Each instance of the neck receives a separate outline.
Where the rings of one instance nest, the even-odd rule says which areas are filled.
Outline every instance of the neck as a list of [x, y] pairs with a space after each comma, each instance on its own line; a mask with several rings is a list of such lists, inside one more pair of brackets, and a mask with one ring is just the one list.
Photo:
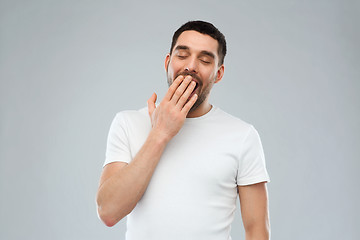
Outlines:
[[209, 112], [212, 108], [212, 105], [210, 104], [206, 101], [205, 101], [195, 109], [188, 112], [190, 113], [187, 114], [187, 118], [194, 118], [202, 116]]

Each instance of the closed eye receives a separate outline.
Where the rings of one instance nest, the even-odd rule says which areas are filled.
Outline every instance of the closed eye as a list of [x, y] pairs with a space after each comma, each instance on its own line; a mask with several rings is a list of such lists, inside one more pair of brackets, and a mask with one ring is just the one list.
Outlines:
[[212, 62], [202, 59], [200, 59], [200, 61], [206, 64], [210, 64]]
[[181, 59], [184, 59], [188, 56], [184, 55], [177, 55], [177, 57]]

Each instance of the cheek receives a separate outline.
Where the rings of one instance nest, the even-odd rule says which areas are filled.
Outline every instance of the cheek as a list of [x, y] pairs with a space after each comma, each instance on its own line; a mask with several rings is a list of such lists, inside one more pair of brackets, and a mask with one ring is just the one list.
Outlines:
[[182, 69], [182, 64], [177, 62], [174, 62], [171, 66], [173, 70], [175, 73], [182, 70], [183, 68]]
[[204, 79], [205, 79], [209, 82], [213, 82], [215, 77], [216, 77], [216, 72], [215, 72], [211, 70], [209, 72], [209, 70], [205, 72], [204, 71], [203, 77], [204, 75]]
[[168, 66], [168, 69], [167, 70], [169, 75], [174, 76], [176, 72], [177, 73], [178, 72], [180, 68], [176, 63], [172, 62], [170, 62]]

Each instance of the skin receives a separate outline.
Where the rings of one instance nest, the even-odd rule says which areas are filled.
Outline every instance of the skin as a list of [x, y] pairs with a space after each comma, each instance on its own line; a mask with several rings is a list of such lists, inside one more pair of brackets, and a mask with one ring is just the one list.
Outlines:
[[241, 213], [244, 227], [245, 231], [245, 236], [246, 240], [270, 240], [270, 224], [268, 206], [268, 196], [267, 191], [266, 182], [259, 183], [245, 186], [238, 186], [238, 190], [240, 201]]
[[[144, 144], [134, 158], [129, 164], [122, 162], [116, 162], [108, 164], [104, 167], [100, 180], [97, 196], [98, 213], [103, 222], [108, 226], [114, 225], [132, 211], [143, 195], [165, 148], [168, 143], [179, 131], [187, 118], [199, 117], [210, 111], [212, 107], [209, 103], [209, 95], [213, 85], [222, 79], [224, 72], [224, 65], [219, 65], [218, 42], [210, 36], [193, 31], [185, 31], [179, 37], [171, 54], [166, 55], [165, 66], [168, 82], [170, 86], [163, 100], [156, 106], [157, 95], [155, 93], [148, 99], [148, 110], [151, 120], [152, 128]], [[247, 240], [269, 239], [269, 225], [267, 191], [265, 182], [251, 185], [238, 187], [242, 216]]]

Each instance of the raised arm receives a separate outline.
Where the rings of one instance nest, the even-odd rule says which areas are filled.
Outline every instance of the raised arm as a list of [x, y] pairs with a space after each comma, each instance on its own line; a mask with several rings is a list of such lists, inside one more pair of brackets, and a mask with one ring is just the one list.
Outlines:
[[121, 162], [110, 163], [104, 167], [100, 181], [97, 197], [98, 213], [103, 222], [108, 226], [114, 225], [133, 210], [137, 203], [143, 195], [147, 187], [160, 158], [167, 144], [178, 132], [181, 128], [189, 111], [197, 99], [196, 93], [189, 100], [189, 97], [195, 86], [195, 83], [191, 83], [191, 77], [184, 78], [183, 76], [179, 76], [170, 87], [166, 95], [157, 108], [155, 104], [157, 96], [154, 93], [148, 101], [148, 106], [149, 114], [151, 118], [152, 128], [144, 144], [134, 158], [129, 164]]
[[246, 240], [270, 240], [270, 225], [268, 209], [268, 195], [267, 193], [266, 182], [259, 183], [245, 186], [238, 186], [238, 190], [239, 194], [241, 211], [245, 232]]

